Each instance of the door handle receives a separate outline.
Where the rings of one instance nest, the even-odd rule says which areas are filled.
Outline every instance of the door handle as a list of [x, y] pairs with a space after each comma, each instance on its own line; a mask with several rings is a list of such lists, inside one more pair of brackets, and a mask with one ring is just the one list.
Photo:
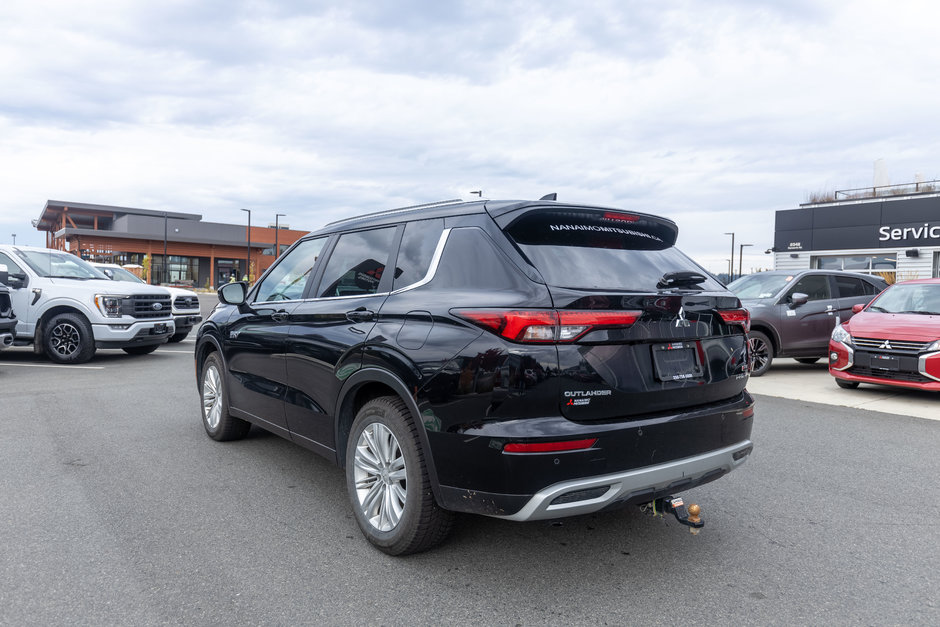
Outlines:
[[349, 321], [357, 323], [362, 322], [370, 322], [375, 320], [375, 314], [373, 311], [365, 309], [363, 306], [352, 311], [346, 312], [346, 316]]
[[282, 322], [286, 321], [289, 317], [288, 312], [283, 310], [275, 312], [271, 315], [271, 319], [276, 322]]

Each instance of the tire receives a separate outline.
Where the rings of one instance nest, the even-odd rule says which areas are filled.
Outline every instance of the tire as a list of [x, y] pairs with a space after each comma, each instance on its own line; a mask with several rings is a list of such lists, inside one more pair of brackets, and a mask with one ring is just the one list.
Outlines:
[[403, 401], [394, 395], [371, 400], [360, 409], [353, 423], [347, 445], [346, 468], [348, 495], [359, 527], [369, 542], [384, 553], [395, 556], [420, 552], [431, 548], [446, 539], [453, 524], [454, 514], [440, 508], [434, 500], [417, 429]]
[[149, 354], [155, 351], [159, 348], [160, 344], [151, 344], [147, 345], [137, 346], [124, 347], [122, 350], [130, 355], [142, 355]]
[[795, 361], [801, 364], [809, 365], [814, 364], [819, 361], [820, 358], [795, 358]]
[[752, 369], [750, 375], [754, 377], [762, 376], [769, 368], [773, 359], [773, 346], [767, 335], [759, 331], [750, 331], [748, 335], [748, 339], [751, 356]]
[[224, 367], [217, 353], [213, 352], [205, 360], [201, 370], [199, 386], [200, 390], [203, 425], [209, 437], [217, 441], [226, 441], [242, 439], [246, 436], [251, 426], [249, 422], [230, 415], [225, 384]]
[[859, 387], [859, 382], [853, 381], [849, 381], [837, 378], [835, 380], [837, 385], [841, 388], [846, 389], [855, 389]]
[[176, 343], [180, 342], [188, 336], [190, 330], [188, 329], [184, 331], [180, 331], [169, 337], [168, 343]]
[[52, 361], [62, 364], [80, 364], [89, 361], [95, 353], [96, 349], [92, 329], [86, 318], [80, 314], [74, 313], [63, 313], [53, 316], [45, 325], [43, 348], [45, 353]]

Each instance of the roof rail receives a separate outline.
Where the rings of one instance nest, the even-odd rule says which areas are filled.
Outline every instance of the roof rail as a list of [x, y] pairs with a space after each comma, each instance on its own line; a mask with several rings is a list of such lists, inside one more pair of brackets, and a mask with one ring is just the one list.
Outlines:
[[331, 226], [363, 218], [374, 217], [385, 215], [389, 215], [414, 209], [449, 205], [465, 202], [458, 198], [408, 206], [364, 214], [346, 218], [329, 223], [325, 226]]

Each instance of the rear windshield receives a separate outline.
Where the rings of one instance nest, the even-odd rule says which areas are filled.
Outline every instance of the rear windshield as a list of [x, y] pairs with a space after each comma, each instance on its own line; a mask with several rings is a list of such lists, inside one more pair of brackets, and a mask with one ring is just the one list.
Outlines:
[[631, 219], [629, 214], [616, 214], [609, 212], [540, 211], [527, 214], [510, 224], [505, 231], [551, 286], [578, 289], [631, 291], [657, 291], [657, 284], [667, 273], [688, 271], [699, 273], [707, 277], [705, 281], [696, 285], [693, 289], [724, 290], [723, 286], [699, 266], [672, 245], [676, 236], [675, 226], [666, 221], [660, 222], [651, 217]]

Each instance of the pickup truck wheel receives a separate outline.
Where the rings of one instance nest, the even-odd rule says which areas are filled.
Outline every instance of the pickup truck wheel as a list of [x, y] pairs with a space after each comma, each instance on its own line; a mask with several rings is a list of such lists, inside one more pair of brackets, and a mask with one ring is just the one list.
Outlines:
[[404, 403], [398, 397], [388, 396], [371, 400], [362, 407], [353, 423], [347, 446], [346, 467], [348, 493], [359, 527], [370, 543], [389, 555], [403, 555], [427, 550], [444, 540], [452, 527], [454, 514], [439, 507], [434, 499], [417, 430]]
[[748, 340], [751, 354], [752, 364], [751, 376], [758, 377], [764, 374], [770, 367], [773, 357], [773, 346], [767, 335], [759, 331], [751, 330], [748, 335]]
[[809, 365], [814, 364], [819, 361], [819, 358], [795, 358], [795, 361], [801, 364], [804, 364]]
[[136, 346], [124, 347], [122, 350], [128, 354], [133, 355], [142, 355], [151, 353], [155, 351], [161, 345], [157, 344], [149, 344], [151, 345], [140, 346]]
[[168, 338], [168, 343], [176, 343], [181, 341], [186, 338], [189, 332], [189, 329], [176, 333]]
[[210, 438], [219, 441], [239, 440], [245, 437], [250, 429], [251, 424], [247, 421], [230, 416], [224, 379], [224, 368], [219, 357], [216, 353], [211, 353], [206, 359], [202, 368], [200, 382], [200, 390], [202, 401], [202, 417], [204, 427]]
[[95, 353], [96, 349], [91, 326], [82, 315], [74, 313], [61, 313], [54, 316], [46, 323], [43, 344], [44, 351], [52, 361], [63, 364], [79, 364], [89, 361]]
[[853, 381], [849, 381], [841, 379], [836, 378], [835, 380], [837, 385], [841, 388], [846, 389], [855, 389], [859, 387], [859, 382]]

